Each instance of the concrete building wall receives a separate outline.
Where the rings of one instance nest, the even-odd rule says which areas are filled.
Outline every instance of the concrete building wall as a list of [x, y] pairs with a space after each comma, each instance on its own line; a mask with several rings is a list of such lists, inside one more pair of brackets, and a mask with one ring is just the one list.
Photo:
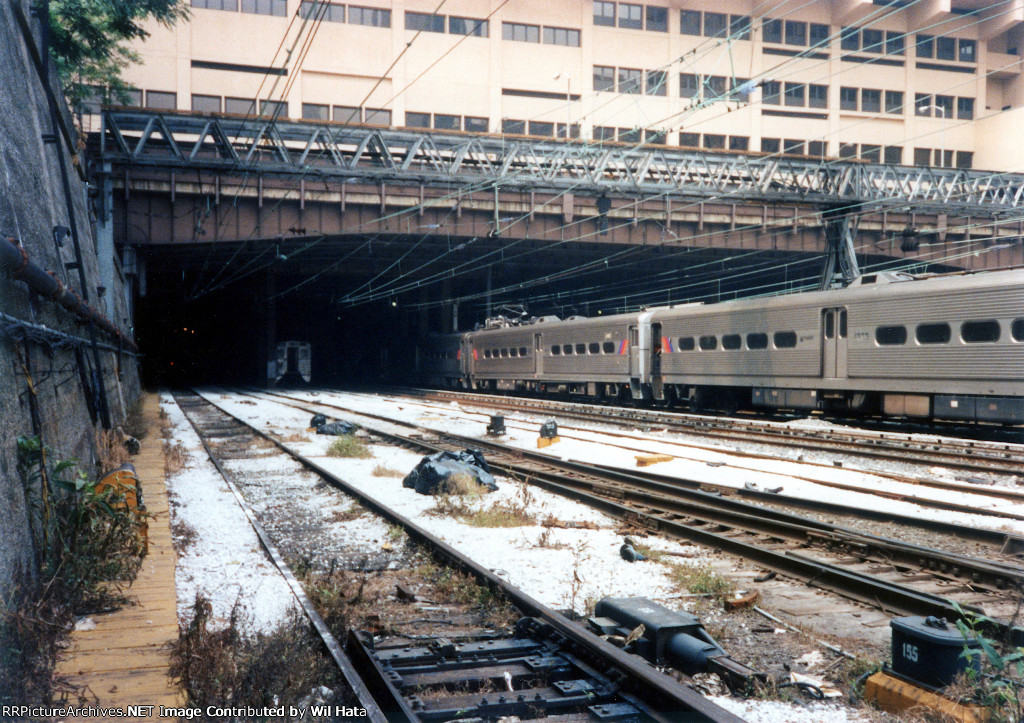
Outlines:
[[[0, 236], [21, 240], [28, 258], [82, 294], [76, 271], [66, 271], [65, 265], [75, 260], [71, 239], [63, 239], [63, 248], [54, 243], [53, 227], [69, 227], [72, 215], [79, 229], [89, 301], [124, 329], [128, 318], [123, 280], [112, 259], [100, 257], [88, 203], [88, 186], [79, 176], [62, 137], [56, 144], [43, 142], [52, 131], [47, 98], [15, 13], [19, 10], [35, 32], [39, 24], [31, 17], [29, 0], [0, 5], [0, 84], [4, 97], [0, 117]], [[16, 437], [39, 434], [60, 458], [76, 457], [89, 473], [95, 460], [94, 429], [79, 374], [82, 359], [71, 350], [33, 342], [15, 341], [9, 333], [0, 333], [0, 540], [0, 601], [9, 602], [8, 589], [20, 573], [31, 573], [33, 556], [29, 524], [30, 504], [17, 470]], [[6, 316], [84, 338], [88, 331], [60, 306], [29, 291], [26, 285], [0, 270], [0, 309]], [[101, 353], [101, 362], [112, 418], [118, 424], [140, 391], [134, 357]], [[69, 215], [57, 153], [64, 155], [71, 187], [72, 209]], [[101, 280], [100, 265], [108, 262], [114, 273], [113, 281]], [[37, 406], [39, 427], [34, 424], [31, 412], [33, 404]], [[103, 301], [98, 298], [97, 286], [106, 286]], [[0, 329], [11, 330], [9, 321], [0, 321]], [[71, 118], [64, 107], [63, 114], [68, 124]]]
[[[289, 117], [317, 116], [316, 106], [340, 109], [328, 114], [337, 120], [351, 117], [345, 107], [361, 106], [360, 119], [382, 120], [367, 109], [390, 110], [390, 126], [413, 125], [425, 116], [435, 128], [479, 118], [491, 134], [511, 129], [503, 120], [527, 121], [531, 133], [558, 132], [558, 124], [580, 125], [583, 138], [608, 137], [608, 132], [632, 142], [632, 128], [664, 132], [667, 144], [729, 145], [770, 152], [791, 146], [811, 155], [877, 157], [908, 163], [975, 164], [976, 158], [992, 159], [996, 170], [1010, 170], [990, 133], [980, 133], [978, 120], [1024, 104], [1020, 54], [1024, 7], [1018, 0], [993, 4], [974, 0], [922, 0], [902, 9], [864, 0], [819, 0], [813, 3], [670, 0], [652, 3], [520, 0], [453, 0], [445, 4], [438, 32], [416, 32], [406, 26], [411, 13], [429, 14], [437, 4], [429, 0], [361, 0], [357, 3], [332, 3], [323, 23], [303, 22], [299, 0], [273, 0], [280, 16], [252, 14], [253, 0], [192, 0], [192, 20], [171, 30], [154, 26], [152, 37], [137, 48], [144, 61], [127, 75], [141, 90], [139, 104], [171, 103], [179, 110], [194, 110], [216, 98], [221, 110], [238, 110], [238, 102], [225, 107], [225, 98], [285, 100]], [[761, 87], [744, 100], [706, 100], [696, 102], [682, 94], [680, 75], [736, 79], [757, 78], [781, 83], [782, 98], [774, 104]], [[596, 89], [595, 69], [639, 70], [645, 85], [654, 70], [666, 72], [665, 96]], [[724, 19], [729, 28], [734, 19], [750, 18], [749, 37], [710, 38], [706, 28]], [[805, 86], [803, 102], [785, 97], [785, 88], [802, 84], [827, 86], [825, 107], [811, 106]], [[487, 19], [486, 38], [452, 33], [452, 18]], [[390, 13], [387, 27], [364, 26], [368, 8]], [[595, 13], [611, 8], [616, 26], [595, 23]], [[702, 20], [699, 35], [683, 33], [686, 20]], [[552, 43], [563, 28], [572, 31], [569, 46]], [[899, 109], [888, 113], [886, 103], [898, 93], [903, 93]], [[830, 40], [814, 47], [813, 31], [824, 32]], [[286, 67], [288, 76], [268, 75], [265, 69]], [[622, 27], [629, 24], [639, 7], [641, 28]], [[844, 28], [862, 31], [843, 43]], [[922, 35], [936, 38], [931, 45], [916, 46]], [[780, 38], [772, 38], [772, 20], [779, 20]], [[656, 28], [661, 11], [667, 22], [664, 32]]]

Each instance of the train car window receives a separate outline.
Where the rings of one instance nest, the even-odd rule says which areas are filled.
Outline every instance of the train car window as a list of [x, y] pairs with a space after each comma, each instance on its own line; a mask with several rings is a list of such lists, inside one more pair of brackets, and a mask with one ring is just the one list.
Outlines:
[[826, 311], [824, 319], [824, 334], [826, 339], [832, 339], [834, 336], [834, 313], [831, 311]]
[[847, 311], [848, 310], [844, 309], [839, 312], [839, 338], [847, 338]]
[[727, 334], [722, 337], [722, 343], [723, 349], [730, 350], [737, 350], [741, 348], [742, 342], [740, 334]]
[[984, 320], [980, 321], [972, 321], [962, 323], [960, 332], [962, 340], [967, 343], [987, 343], [999, 341], [1000, 335], [1000, 329], [998, 321], [994, 320]]
[[561, 349], [559, 345], [553, 345], [551, 348], [551, 354], [554, 355], [560, 355], [561, 351]]
[[499, 358], [500, 356], [500, 351], [497, 349], [492, 349], [492, 358]]
[[746, 337], [746, 344], [748, 349], [755, 350], [766, 349], [768, 345], [768, 337], [766, 333], [749, 333]]
[[499, 353], [501, 358], [508, 358], [509, 354], [509, 350], [506, 348], [502, 348]]
[[605, 341], [602, 345], [602, 349], [603, 353], [608, 354], [615, 354], [615, 346], [614, 342], [609, 341]]
[[892, 326], [881, 326], [876, 328], [875, 335], [876, 342], [880, 345], [902, 345], [906, 343], [907, 335], [906, 327], [899, 325]]
[[588, 347], [589, 353], [592, 354], [600, 354], [600, 344], [597, 342], [591, 342]]
[[576, 354], [586, 354], [586, 343], [577, 343], [575, 346], [575, 350]]
[[528, 356], [528, 348], [524, 346], [519, 348], [519, 355], [520, 357], [524, 357]]
[[1024, 341], [1024, 318], [1020, 318], [1013, 321], [1011, 327], [1011, 333], [1014, 341]]
[[518, 349], [514, 347], [509, 349], [509, 356], [513, 358], [518, 356]]
[[695, 341], [693, 337], [679, 337], [678, 342], [678, 347], [679, 351], [690, 351], [695, 349]]
[[773, 340], [775, 348], [792, 348], [796, 347], [797, 341], [797, 336], [795, 331], [785, 331], [781, 332], [775, 332], [773, 336]]
[[563, 352], [563, 354], [567, 355], [571, 355], [573, 352], [573, 346], [570, 344], [566, 344], [562, 346]]
[[701, 350], [713, 350], [717, 348], [717, 338], [713, 335], [705, 335], [700, 337], [699, 343]]
[[930, 324], [922, 324], [917, 326], [915, 332], [915, 337], [918, 343], [923, 344], [944, 344], [949, 342], [951, 338], [951, 329], [949, 323], [934, 323]]

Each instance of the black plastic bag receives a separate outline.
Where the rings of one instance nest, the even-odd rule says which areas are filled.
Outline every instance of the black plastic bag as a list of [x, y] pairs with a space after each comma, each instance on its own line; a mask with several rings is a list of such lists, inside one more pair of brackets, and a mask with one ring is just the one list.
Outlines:
[[489, 491], [497, 491], [497, 485], [486, 461], [479, 450], [467, 449], [461, 452], [452, 452], [446, 451], [425, 457], [418, 463], [415, 469], [404, 478], [403, 487], [412, 488], [418, 493], [428, 495], [456, 492], [455, 486], [450, 483], [451, 478], [456, 475], [467, 476]]

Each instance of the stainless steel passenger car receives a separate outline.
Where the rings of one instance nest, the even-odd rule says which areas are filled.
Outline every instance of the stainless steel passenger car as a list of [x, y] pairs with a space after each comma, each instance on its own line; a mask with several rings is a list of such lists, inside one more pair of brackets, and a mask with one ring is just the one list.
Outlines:
[[462, 335], [458, 385], [474, 389], [575, 394], [598, 399], [624, 397], [664, 404], [686, 401], [692, 409], [716, 408], [729, 410], [741, 406], [806, 409], [1004, 423], [1024, 423], [1024, 269], [917, 279], [901, 274], [865, 275], [848, 288], [763, 299], [651, 309], [639, 313], [561, 321], [550, 317], [530, 323], [475, 331]]

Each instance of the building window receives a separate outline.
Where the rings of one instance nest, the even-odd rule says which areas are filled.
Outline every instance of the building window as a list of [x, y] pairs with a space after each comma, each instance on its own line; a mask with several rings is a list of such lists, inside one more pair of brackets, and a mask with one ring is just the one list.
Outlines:
[[697, 133], [681, 132], [679, 136], [679, 144], [681, 147], [694, 148], [699, 147], [700, 143], [700, 135]]
[[489, 37], [489, 22], [484, 19], [480, 19], [451, 16], [449, 19], [449, 32], [452, 34], [479, 37]]
[[146, 94], [145, 106], [148, 108], [159, 109], [165, 109], [174, 110], [177, 106], [176, 93], [172, 92], [154, 91], [147, 91]]
[[727, 36], [728, 30], [728, 16], [721, 13], [706, 12], [704, 15], [704, 23], [703, 32], [705, 36], [715, 38], [723, 38]]
[[694, 98], [699, 97], [700, 93], [699, 75], [684, 73], [680, 75], [680, 96], [683, 98]]
[[882, 91], [875, 89], [861, 89], [861, 111], [866, 112], [881, 112], [881, 103]]
[[704, 80], [704, 86], [706, 90], [705, 95], [705, 99], [724, 97], [727, 91], [727, 78], [724, 76], [706, 76]]
[[444, 114], [437, 113], [439, 114], [434, 114], [434, 128], [444, 130], [461, 130], [462, 125], [461, 116]]
[[788, 155], [805, 155], [805, 143], [803, 140], [793, 139], [785, 139], [783, 142], [783, 154]]
[[608, 66], [593, 66], [593, 89], [596, 91], [614, 91], [615, 87], [615, 68]]
[[645, 10], [646, 12], [646, 29], [649, 31], [668, 32], [668, 9], [664, 7], [654, 6], [647, 6]]
[[858, 89], [847, 87], [841, 87], [840, 92], [840, 109], [856, 111], [858, 108]]
[[662, 145], [666, 145], [667, 134], [664, 130], [658, 129], [648, 129], [644, 131], [644, 142]]
[[961, 62], [972, 63], [976, 62], [976, 44], [974, 40], [960, 39], [958, 45], [958, 60]]
[[225, 97], [224, 102], [224, 112], [228, 114], [241, 115], [248, 115], [254, 113], [255, 109], [255, 101], [252, 99], [229, 97]]
[[729, 136], [729, 150], [736, 151], [749, 151], [749, 137], [743, 136]]
[[692, 35], [697, 36], [701, 35], [701, 12], [690, 10], [680, 10], [680, 30], [681, 34]]
[[593, 128], [593, 139], [599, 141], [615, 141], [615, 127], [604, 127], [598, 126]]
[[939, 60], [947, 60], [951, 61], [956, 59], [956, 48], [957, 44], [956, 39], [947, 37], [936, 37], [935, 46], [935, 58]]
[[283, 17], [287, 16], [287, 0], [241, 0], [240, 8], [243, 13], [247, 13]]
[[353, 6], [349, 6], [348, 11], [349, 23], [358, 25], [389, 28], [391, 27], [391, 10]]
[[238, 11], [238, 0], [191, 0], [191, 6], [197, 8], [231, 11]]
[[817, 48], [825, 46], [829, 43], [830, 31], [829, 25], [825, 24], [811, 23], [809, 27], [809, 42], [812, 47]]
[[887, 90], [885, 93], [885, 112], [891, 114], [902, 114], [903, 110], [903, 92]]
[[813, 157], [822, 158], [827, 155], [827, 146], [825, 141], [808, 141], [808, 145], [807, 154]]
[[554, 136], [554, 122], [529, 121], [529, 135], [536, 136], [549, 137]]
[[441, 33], [445, 33], [445, 16], [423, 13], [411, 12], [407, 11], [405, 14], [405, 28], [409, 30]]
[[361, 109], [357, 107], [343, 106], [336, 105], [332, 107], [332, 117], [335, 122], [348, 123], [361, 123]]
[[762, 38], [765, 43], [782, 43], [783, 21], [778, 19], [765, 19], [762, 23]]
[[322, 104], [302, 103], [302, 119], [312, 120], [325, 121], [330, 120], [330, 107], [326, 104]]
[[521, 135], [526, 135], [526, 122], [522, 120], [502, 119], [502, 134]]
[[952, 96], [940, 95], [935, 95], [934, 100], [935, 104], [939, 110], [936, 110], [936, 115], [944, 119], [948, 119], [953, 117], [954, 105], [954, 99]]
[[860, 50], [860, 32], [858, 28], [854, 27], [843, 27], [841, 33], [840, 46], [842, 50], [855, 51]]
[[365, 123], [370, 125], [383, 126], [390, 126], [392, 121], [392, 111], [384, 109], [365, 108]]
[[969, 169], [973, 167], [973, 152], [963, 151], [956, 151], [956, 165], [958, 168]]
[[217, 113], [221, 112], [221, 97], [207, 95], [193, 94], [191, 97], [191, 106], [193, 111], [207, 113]]
[[867, 52], [880, 53], [884, 52], [884, 35], [881, 30], [865, 28], [861, 32], [861, 42], [862, 50]]
[[887, 31], [885, 34], [885, 53], [889, 55], [905, 55], [905, 35], [897, 31]]
[[808, 106], [814, 108], [828, 108], [828, 85], [822, 85], [812, 84], [808, 86]]
[[807, 27], [806, 23], [797, 21], [785, 21], [785, 43], [790, 45], [803, 46], [807, 46]]
[[899, 146], [884, 146], [884, 162], [888, 164], [902, 164], [902, 158], [903, 148]]
[[345, 23], [345, 6], [339, 4], [322, 2], [319, 0], [304, 0], [300, 3], [299, 10], [299, 17], [315, 20], [319, 19], [324, 21], [341, 23]]
[[464, 127], [467, 132], [480, 132], [487, 133], [489, 126], [489, 120], [485, 117], [476, 117], [466, 116], [464, 120]]
[[915, 96], [915, 115], [923, 117], [931, 117], [933, 112], [933, 100], [932, 96], [927, 94], [917, 93]]
[[430, 113], [414, 112], [407, 111], [405, 115], [406, 119], [406, 126], [416, 128], [431, 128], [431, 117]]
[[806, 86], [802, 83], [795, 83], [787, 82], [785, 85], [785, 105], [793, 107], [802, 107], [806, 105]]
[[960, 119], [973, 119], [974, 115], [974, 98], [957, 98], [957, 117]]
[[765, 81], [762, 86], [762, 103], [769, 105], [777, 105], [781, 104], [781, 83], [777, 81]]
[[916, 37], [916, 55], [920, 58], [934, 58], [934, 36], [919, 34]]
[[874, 163], [881, 163], [881, 146], [874, 144], [862, 144], [860, 150], [860, 156], [862, 160]]
[[704, 148], [715, 150], [721, 150], [725, 148], [726, 144], [726, 136], [718, 134], [704, 134], [703, 141]]
[[505, 22], [503, 25], [503, 39], [524, 42], [540, 43], [540, 26]]
[[260, 116], [276, 118], [288, 118], [288, 104], [284, 101], [260, 100]]
[[778, 153], [781, 148], [781, 139], [775, 138], [761, 138], [761, 151], [765, 153]]
[[749, 40], [751, 35], [751, 20], [749, 16], [743, 15], [731, 15], [729, 19], [729, 31], [731, 36], [735, 39]]
[[560, 28], [554, 27], [544, 27], [544, 43], [549, 44], [576, 47], [580, 47], [580, 31], [575, 29]]
[[638, 69], [620, 68], [618, 71], [618, 89], [619, 93], [638, 94], [641, 92], [642, 82], [642, 71]]
[[593, 3], [593, 13], [594, 11], [593, 21], [595, 25], [606, 26], [615, 26], [616, 15], [614, 2], [609, 2], [598, 0]]
[[931, 166], [931, 149], [923, 148], [914, 148], [914, 166]]
[[856, 143], [840, 143], [839, 148], [839, 157], [842, 159], [852, 159], [857, 158], [857, 152], [858, 148]]
[[667, 72], [660, 70], [650, 70], [646, 72], [646, 82], [645, 91], [647, 95], [660, 96], [667, 96]]
[[642, 136], [641, 129], [637, 128], [619, 128], [618, 133], [619, 141], [625, 143], [638, 144], [642, 142]]
[[643, 6], [639, 5], [623, 3], [619, 3], [618, 8], [618, 25], [620, 28], [637, 29], [642, 29], [643, 25]]

